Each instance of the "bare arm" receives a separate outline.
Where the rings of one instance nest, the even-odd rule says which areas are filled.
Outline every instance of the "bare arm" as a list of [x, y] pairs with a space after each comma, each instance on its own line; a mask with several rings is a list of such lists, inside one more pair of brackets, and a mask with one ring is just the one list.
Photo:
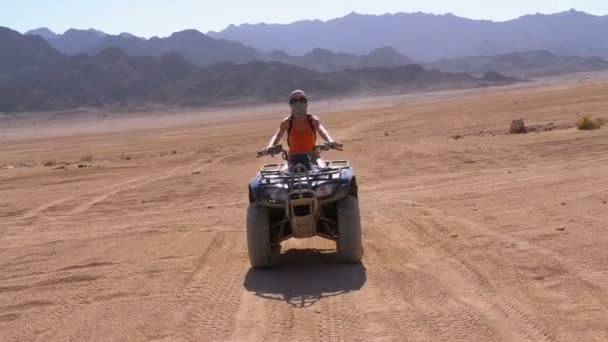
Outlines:
[[271, 139], [267, 147], [266, 147], [262, 150], [258, 152], [258, 157], [266, 155], [270, 154], [269, 153], [269, 149], [274, 146], [278, 144], [284, 134], [288, 129], [289, 125], [289, 120], [285, 118]]
[[331, 143], [334, 142], [334, 141], [326, 129], [320, 122], [320, 121], [317, 117], [313, 117], [313, 126], [321, 137], [327, 142]]
[[288, 120], [284, 120], [271, 139], [267, 147], [271, 147], [277, 145], [287, 130], [288, 128]]

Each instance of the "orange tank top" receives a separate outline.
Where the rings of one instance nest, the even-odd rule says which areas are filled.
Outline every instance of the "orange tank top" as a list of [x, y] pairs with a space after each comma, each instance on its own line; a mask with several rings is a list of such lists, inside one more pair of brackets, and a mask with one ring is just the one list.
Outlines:
[[313, 125], [312, 116], [308, 114], [307, 123], [299, 122], [294, 125], [293, 118], [290, 118], [288, 133], [288, 138], [289, 154], [290, 156], [296, 153], [311, 153], [316, 145], [316, 132]]

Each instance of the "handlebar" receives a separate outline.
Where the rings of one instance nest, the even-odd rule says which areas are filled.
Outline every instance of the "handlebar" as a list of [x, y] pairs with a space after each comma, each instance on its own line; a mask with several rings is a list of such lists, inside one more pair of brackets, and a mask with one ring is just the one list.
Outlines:
[[343, 144], [335, 143], [334, 144], [328, 143], [323, 143], [325, 144], [315, 146], [315, 149], [318, 149], [322, 151], [328, 151], [332, 149], [338, 150], [339, 151], [343, 151]]
[[283, 149], [282, 145], [276, 145], [271, 147], [270, 147], [265, 151], [261, 151], [257, 152], [257, 156], [258, 158], [266, 155], [270, 155], [273, 156], [287, 151]]
[[[270, 155], [272, 156], [283, 153], [287, 155], [288, 151], [284, 149], [282, 145], [276, 145], [271, 147], [270, 147], [265, 151], [260, 151], [256, 153], [258, 158], [262, 157], [266, 155]], [[315, 146], [314, 150], [327, 151], [334, 149], [334, 150], [343, 151], [343, 144], [335, 143], [326, 143]]]

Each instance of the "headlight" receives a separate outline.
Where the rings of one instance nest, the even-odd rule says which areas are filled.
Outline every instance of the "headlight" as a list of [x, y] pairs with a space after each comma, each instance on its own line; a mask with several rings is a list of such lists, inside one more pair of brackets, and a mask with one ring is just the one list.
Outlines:
[[287, 198], [288, 192], [286, 189], [279, 187], [267, 187], [264, 191], [266, 198], [272, 201], [281, 202], [286, 200]]
[[320, 198], [327, 197], [331, 196], [335, 192], [337, 185], [336, 183], [327, 183], [329, 184], [324, 184], [320, 186], [315, 189], [315, 195]]

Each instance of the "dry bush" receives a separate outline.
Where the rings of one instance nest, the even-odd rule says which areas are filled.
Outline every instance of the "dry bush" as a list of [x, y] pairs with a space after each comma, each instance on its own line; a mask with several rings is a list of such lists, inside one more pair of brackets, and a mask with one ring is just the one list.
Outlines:
[[524, 122], [523, 119], [516, 119], [518, 120], [513, 120], [510, 126], [509, 131], [509, 132], [514, 134], [527, 133], [527, 130]]
[[79, 160], [82, 162], [93, 162], [94, 160], [93, 156], [89, 155], [83, 157]]
[[47, 160], [49, 161], [45, 161], [42, 163], [44, 167], [48, 167], [55, 166], [59, 164], [57, 161], [51, 160]]
[[588, 116], [582, 116], [577, 120], [576, 125], [577, 129], [582, 130], [590, 130], [599, 129], [603, 125], [604, 121], [602, 118], [592, 119]]

